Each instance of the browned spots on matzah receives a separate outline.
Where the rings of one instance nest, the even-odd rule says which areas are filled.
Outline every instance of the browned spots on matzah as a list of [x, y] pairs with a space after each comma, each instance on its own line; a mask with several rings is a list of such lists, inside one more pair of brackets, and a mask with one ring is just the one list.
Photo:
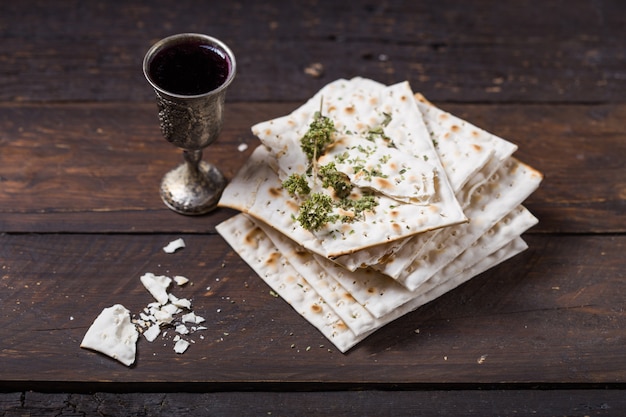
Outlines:
[[461, 129], [460, 128], [459, 126], [455, 124], [456, 125], [452, 125], [451, 128], [451, 129], [453, 132], [457, 132]]
[[[355, 217], [355, 213], [352, 211], [347, 211], [340, 208], [338, 210], [338, 214], [341, 216], [346, 216], [346, 217], [351, 219]], [[341, 233], [345, 234], [350, 233], [353, 229], [353, 228], [350, 224], [346, 223], [345, 223], [341, 225], [340, 229]]]
[[291, 200], [287, 200], [286, 205], [293, 211], [298, 211], [299, 209], [299, 207], [297, 203]]
[[258, 249], [258, 240], [260, 233], [261, 235], [261, 230], [257, 228], [256, 228], [247, 233], [244, 238], [244, 242], [246, 246], [250, 246], [254, 248], [254, 249]]
[[344, 209], [340, 207], [337, 207], [337, 213], [341, 216], [352, 216], [354, 215], [352, 211], [349, 211]]
[[334, 141], [333, 144], [330, 145], [330, 147], [341, 146], [345, 144], [347, 139], [345, 136], [342, 136]]
[[406, 95], [402, 95], [400, 98], [400, 100], [404, 102], [408, 100], [407, 96]]
[[277, 158], [281, 158], [286, 155], [287, 155], [288, 151], [288, 147], [286, 146], [276, 153]]
[[392, 210], [389, 214], [392, 219], [394, 219], [398, 217], [399, 213], [397, 210]]
[[394, 232], [398, 233], [402, 232], [402, 227], [397, 223], [393, 223], [392, 226], [392, 230], [393, 228]]
[[269, 189], [269, 192], [271, 196], [276, 198], [281, 196], [282, 194], [282, 190], [277, 188], [276, 188], [273, 187]]
[[311, 311], [314, 313], [318, 314], [322, 313], [323, 310], [321, 306], [317, 304], [313, 304], [311, 307]]
[[367, 290], [368, 293], [371, 294], [375, 294], [376, 292], [376, 288], [372, 287], [369, 287]]
[[417, 92], [414, 96], [418, 101], [423, 103], [428, 104], [428, 103], [425, 97], [418, 93]]
[[378, 99], [375, 97], [371, 97], [370, 99], [370, 103], [372, 106], [376, 106], [378, 103]]
[[474, 144], [472, 145], [475, 150], [479, 152], [483, 149], [482, 148], [481, 146], [477, 144]]
[[395, 258], [393, 254], [394, 253], [385, 253], [383, 256], [378, 259], [378, 262], [381, 264], [385, 264], [389, 262]]
[[282, 255], [278, 252], [273, 252], [266, 261], [265, 264], [270, 267], [275, 268], [279, 265], [279, 260], [281, 256]]
[[354, 113], [355, 111], [355, 110], [354, 106], [350, 106], [345, 108], [344, 107], [344, 111], [348, 114], [350, 115]]
[[375, 180], [375, 181], [381, 189], [391, 189], [393, 188], [393, 184], [388, 180], [384, 178], [377, 177]]
[[309, 252], [301, 248], [298, 249], [294, 251], [294, 253], [297, 257], [304, 258], [306, 259], [309, 256]]
[[342, 297], [350, 302], [354, 302], [356, 301], [350, 293], [344, 293]]

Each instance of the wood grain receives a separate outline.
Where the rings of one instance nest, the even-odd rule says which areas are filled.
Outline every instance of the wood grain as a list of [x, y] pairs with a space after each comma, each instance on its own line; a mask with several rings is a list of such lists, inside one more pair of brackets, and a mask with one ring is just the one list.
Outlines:
[[248, 392], [223, 392], [199, 394], [189, 393], [149, 393], [127, 394], [100, 392], [93, 394], [62, 394], [27, 392], [22, 396], [13, 394], [0, 394], [0, 411], [22, 415], [120, 415], [131, 417], [140, 416], [182, 416], [186, 415], [203, 416], [261, 415], [284, 416], [302, 415], [355, 417], [369, 415], [387, 415], [392, 407], [394, 417], [413, 417], [417, 415], [441, 416], [452, 415], [459, 417], [494, 415], [557, 415], [580, 416], [613, 416], [626, 405], [623, 393], [618, 390], [581, 390], [574, 393], [565, 389], [548, 391], [500, 390], [471, 392], [430, 390], [419, 392], [397, 391], [321, 392], [317, 393], [279, 392], [252, 393]]
[[[434, 100], [473, 102], [596, 102], [623, 101], [625, 56], [622, 41], [625, 6], [621, 1], [577, 2], [562, 0], [529, 5], [520, 0], [503, 3], [486, 0], [469, 3], [457, 0], [430, 3], [397, 1], [383, 2], [289, 1], [258, 2], [253, 0], [213, 3], [210, 11], [199, 11], [196, 1], [179, 0], [174, 8], [165, 0], [153, 0], [150, 6], [120, 1], [55, 3], [39, 0], [22, 0], [18, 5], [8, 3], [0, 6], [0, 23], [5, 41], [0, 56], [0, 101], [147, 101], [153, 97], [141, 73], [141, 60], [152, 42], [173, 33], [191, 31], [209, 33], [227, 42], [238, 56], [239, 74], [228, 95], [235, 101], [305, 100], [322, 85], [337, 78], [362, 75], [387, 83], [407, 80]], [[317, 61], [324, 66], [323, 77], [317, 78], [305, 74], [306, 68]]]
[[[328, 341], [271, 291], [230, 249], [218, 235], [183, 235], [188, 247], [174, 254], [165, 254], [160, 248], [179, 235], [0, 235], [3, 262], [0, 289], [4, 300], [0, 320], [4, 323], [0, 381], [22, 381], [162, 383], [172, 384], [201, 383], [211, 388], [230, 383], [241, 386], [288, 383], [369, 385], [419, 384], [574, 383], [625, 383], [626, 357], [622, 340], [626, 321], [621, 301], [626, 288], [624, 251], [626, 247], [625, 237], [534, 235], [527, 237], [531, 249], [377, 332], [345, 355], [336, 351]], [[194, 285], [171, 289], [176, 296], [192, 299], [194, 310], [207, 319], [208, 329], [191, 337], [196, 341], [184, 355], [174, 354], [171, 336], [153, 343], [139, 341], [137, 364], [130, 369], [104, 356], [78, 348], [85, 331], [102, 309], [119, 302], [137, 315], [152, 299], [138, 280], [144, 272], [188, 276]]]
[[[163, 175], [182, 161], [180, 151], [168, 144], [159, 133], [155, 103], [145, 104], [100, 104], [28, 105], [0, 107], [0, 185], [0, 230], [7, 232], [213, 232], [215, 224], [232, 215], [232, 211], [222, 211], [199, 218], [190, 218], [173, 214], [160, 201], [158, 187]], [[619, 104], [590, 106], [576, 105], [455, 105], [443, 103], [443, 108], [518, 145], [517, 157], [541, 171], [546, 177], [539, 190], [528, 199], [527, 205], [540, 218], [540, 225], [533, 231], [577, 233], [591, 232], [614, 233], [624, 232], [626, 223], [626, 166], [622, 163], [626, 156], [626, 127], [622, 122], [626, 117], [626, 106]], [[218, 164], [228, 178], [232, 178], [259, 142], [250, 131], [252, 124], [289, 113], [301, 103], [290, 102], [261, 104], [233, 103], [227, 108], [224, 130], [219, 140], [205, 152], [205, 159]], [[243, 153], [237, 149], [241, 143], [249, 146]]]
[[[618, 0], [492, 1], [440, 0], [436, 2], [302, 0], [213, 2], [201, 8], [193, 0], [137, 2], [20, 0], [0, 2], [0, 362], [0, 415], [347, 415], [561, 415], [619, 415], [625, 406], [626, 357], [624, 328], [626, 191], [626, 60], [624, 35], [626, 2]], [[165, 143], [158, 130], [155, 99], [141, 71], [142, 56], [153, 42], [174, 32], [205, 32], [224, 40], [237, 54], [238, 76], [228, 92], [224, 132], [204, 155], [232, 178], [258, 142], [249, 131], [252, 124], [288, 113], [330, 81], [360, 75], [389, 84], [405, 80], [441, 107], [520, 146], [516, 156], [546, 174], [541, 187], [525, 203], [541, 222], [524, 236], [530, 249], [387, 326], [344, 355], [334, 350], [328, 341], [267, 287], [215, 232], [215, 225], [235, 213], [228, 209], [193, 218], [176, 215], [163, 206], [156, 190], [163, 174], [181, 161], [180, 151]], [[193, 284], [172, 291], [192, 299], [195, 312], [205, 316], [209, 325], [185, 354], [177, 355], [169, 338], [152, 343], [140, 339], [136, 366], [128, 368], [104, 356], [78, 347], [87, 328], [102, 308], [120, 302], [136, 314], [152, 300], [138, 278], [145, 272], [188, 275]], [[168, 256], [160, 248], [178, 236], [188, 243], [184, 250]], [[313, 64], [322, 64], [318, 75], [307, 72]]]

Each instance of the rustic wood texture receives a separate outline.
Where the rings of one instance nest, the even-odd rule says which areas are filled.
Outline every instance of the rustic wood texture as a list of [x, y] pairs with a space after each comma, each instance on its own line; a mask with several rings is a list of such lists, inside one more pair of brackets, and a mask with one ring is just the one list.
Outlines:
[[[222, 383], [240, 383], [243, 387], [260, 383], [343, 383], [357, 386], [379, 384], [448, 383], [452, 384], [541, 383], [626, 383], [623, 334], [626, 322], [622, 301], [626, 288], [625, 236], [586, 236], [528, 235], [529, 250], [418, 310], [384, 327], [346, 354], [342, 354], [283, 301], [273, 296], [270, 290], [218, 235], [182, 235], [188, 247], [174, 254], [165, 254], [160, 248], [180, 235], [29, 235], [2, 235], [0, 249], [5, 256], [0, 291], [5, 299], [2, 310], [3, 338], [1, 381], [44, 381], [97, 383], [102, 381], [161, 383], [202, 383], [214, 388]], [[176, 296], [193, 299], [193, 310], [207, 319], [208, 330], [194, 334], [195, 342], [183, 356], [174, 353], [171, 337], [151, 343], [139, 341], [137, 364], [129, 369], [104, 356], [77, 348], [89, 325], [102, 309], [119, 302], [137, 315], [153, 299], [138, 280], [144, 272], [187, 276], [194, 285], [171, 289]]]
[[[536, 2], [480, 0], [341, 2], [328, 0], [196, 2], [63, 1], [24, 0], [0, 3], [0, 392], [0, 415], [385, 415], [392, 409], [394, 415], [617, 415], [625, 408], [626, 368], [626, 275], [626, 100], [626, 2], [618, 0]], [[203, 217], [182, 217], [164, 208], [157, 191], [162, 175], [182, 160], [179, 150], [166, 143], [159, 133], [154, 96], [141, 72], [141, 61], [150, 44], [166, 35], [187, 31], [209, 33], [229, 43], [238, 58], [238, 75], [228, 93], [223, 135], [204, 154], [232, 178], [258, 142], [249, 130], [254, 123], [288, 113], [331, 80], [359, 75], [387, 83], [405, 80], [439, 106], [519, 145], [517, 156], [545, 174], [544, 183], [525, 203], [541, 222], [524, 236], [530, 249], [382, 329], [343, 355], [264, 284], [215, 232], [215, 226], [236, 212], [222, 209]], [[120, 302], [136, 314], [152, 300], [138, 279], [145, 272], [187, 275], [193, 284], [172, 291], [193, 301], [194, 310], [207, 318], [208, 329], [194, 334], [194, 343], [184, 355], [175, 354], [171, 337], [152, 343], [139, 340], [137, 364], [128, 368], [104, 356], [78, 347], [85, 331], [102, 308]], [[188, 247], [168, 256], [160, 248], [175, 238], [184, 237]], [[320, 74], [308, 72], [316, 62], [323, 66]]]
[[[599, 102], [623, 100], [625, 56], [622, 39], [626, 4], [619, 0], [608, 0], [591, 2], [559, 0], [530, 5], [525, 1], [500, 2], [487, 0], [469, 3], [455, 0], [433, 2], [391, 1], [365, 2], [338, 2], [333, 0], [213, 2], [203, 10], [194, 0], [137, 2], [108, 1], [100, 2], [26, 0], [19, 2], [5, 2], [1, 7], [4, 40], [0, 58], [3, 65], [0, 92], [0, 101], [145, 101], [152, 97], [141, 75], [141, 59], [151, 43], [168, 34], [189, 31], [211, 33], [228, 43], [239, 58], [241, 71], [228, 96], [237, 101], [302, 100], [312, 95], [322, 84], [340, 77], [362, 75], [388, 83], [407, 79], [434, 100], [516, 102], [558, 101]], [[317, 79], [305, 75], [303, 71], [315, 61], [324, 64], [324, 76]]]
[[[215, 224], [234, 213], [224, 210], [199, 219], [175, 215], [160, 203], [158, 185], [165, 172], [182, 162], [180, 152], [160, 137], [154, 103], [128, 105], [98, 104], [76, 104], [0, 106], [0, 185], [0, 230], [7, 232], [213, 232]], [[626, 223], [626, 141], [626, 104], [599, 105], [460, 105], [443, 103], [443, 108], [517, 144], [519, 149], [515, 156], [544, 172], [545, 180], [540, 189], [527, 200], [527, 205], [542, 221], [533, 231], [579, 233], [593, 232], [614, 233], [625, 232]], [[233, 176], [259, 142], [250, 131], [251, 124], [288, 113], [300, 102], [262, 104], [234, 103], [228, 107], [223, 134], [205, 153], [205, 158], [220, 164], [227, 178]], [[238, 144], [248, 144], [247, 151], [238, 152]]]
[[391, 410], [396, 417], [413, 417], [418, 415], [443, 416], [528, 415], [614, 416], [626, 407], [626, 401], [622, 393], [612, 391], [592, 390], [577, 391], [575, 395], [566, 390], [528, 392], [529, 391], [479, 391], [471, 394], [461, 391], [385, 392], [350, 392], [286, 393], [277, 392], [247, 393], [230, 393], [226, 392], [202, 394], [184, 393], [159, 393], [130, 396], [117, 393], [77, 394], [59, 394], [28, 392], [22, 394], [0, 394], [0, 406], [6, 404], [7, 415], [31, 416], [48, 415], [112, 416], [123, 415], [127, 417], [189, 415], [200, 417], [241, 416], [253, 415], [333, 417], [337, 416], [354, 417], [388, 415]]

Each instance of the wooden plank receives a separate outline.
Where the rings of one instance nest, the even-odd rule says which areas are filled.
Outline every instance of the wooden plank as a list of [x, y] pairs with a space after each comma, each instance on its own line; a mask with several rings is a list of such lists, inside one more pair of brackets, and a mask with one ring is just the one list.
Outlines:
[[[160, 248], [179, 235], [0, 235], [0, 341], [0, 380], [6, 388], [13, 385], [51, 389], [63, 383], [100, 384], [144, 390], [157, 383], [175, 390], [212, 389], [229, 386], [241, 389], [298, 386], [302, 389], [347, 384], [353, 389], [372, 385], [389, 388], [417, 384], [626, 384], [626, 352], [623, 347], [626, 325], [622, 296], [626, 290], [625, 236], [594, 236], [528, 235], [529, 250], [387, 326], [344, 355], [338, 352], [327, 340], [278, 297], [252, 272], [218, 235], [183, 235], [188, 247], [174, 254], [165, 254]], [[145, 272], [187, 276], [194, 284], [171, 290], [177, 296], [192, 299], [194, 311], [207, 319], [207, 330], [191, 335], [195, 343], [182, 355], [173, 352], [172, 333], [152, 343], [140, 339], [136, 366], [128, 368], [104, 356], [78, 347], [89, 325], [102, 309], [119, 302], [137, 315], [152, 299], [138, 279]]]
[[[623, 298], [625, 292], [626, 136], [624, 21], [626, 1], [559, 0], [528, 5], [526, 1], [342, 2], [330, 0], [213, 2], [210, 9], [199, 10], [196, 2], [153, 0], [149, 6], [115, 0], [104, 2], [57, 2], [26, 0], [0, 4], [0, 259], [0, 415], [348, 415], [504, 415], [614, 415], [626, 407], [626, 361]], [[359, 74], [387, 83], [405, 80], [443, 107], [520, 145], [517, 156], [545, 173], [545, 182], [526, 204], [541, 221], [526, 238], [531, 249], [384, 328], [343, 355], [266, 286], [215, 232], [215, 225], [235, 213], [226, 209], [198, 218], [179, 216], [164, 208], [156, 192], [161, 175], [180, 161], [179, 152], [160, 138], [153, 95], [141, 73], [141, 58], [151, 43], [168, 34], [186, 31], [206, 32], [225, 40], [238, 55], [239, 73], [229, 93], [224, 134], [206, 155], [232, 177], [258, 142], [250, 133], [252, 123], [287, 113], [330, 80]], [[78, 346], [89, 324], [104, 307], [120, 302], [136, 314], [152, 300], [138, 280], [147, 271], [190, 277], [192, 284], [171, 291], [193, 301], [194, 310], [207, 318], [208, 329], [193, 334], [194, 343], [184, 355], [173, 353], [172, 333], [152, 344], [141, 338], [137, 363], [130, 368]], [[188, 247], [172, 256], [161, 252], [167, 241], [183, 236]], [[312, 63], [322, 63], [324, 70], [319, 78], [305, 73]]]
[[[28, 223], [34, 220], [40, 231], [88, 231], [87, 223], [102, 231], [145, 231], [156, 230], [154, 220], [164, 225], [166, 230], [204, 232], [213, 229], [215, 220], [207, 225], [207, 217], [192, 219], [172, 213], [161, 202], [158, 190], [161, 179], [166, 172], [182, 162], [181, 152], [166, 142], [159, 130], [156, 103], [140, 105], [76, 105], [21, 107], [6, 106], [0, 114], [2, 134], [0, 140], [3, 150], [0, 159], [7, 164], [0, 170], [2, 217], [0, 231], [29, 231]], [[251, 135], [249, 128], [254, 122], [255, 107], [235, 105], [231, 110], [236, 119], [232, 122], [228, 110], [226, 124], [221, 138], [205, 152], [204, 159], [218, 164], [225, 175], [230, 179], [249, 153], [236, 150], [240, 143], [249, 143], [252, 148], [258, 144]], [[216, 219], [223, 220], [229, 212], [223, 211]]]
[[626, 407], [626, 398], [621, 390], [617, 390], [485, 391], [443, 391], [435, 390], [418, 392], [383, 392], [379, 391], [290, 393], [266, 392], [257, 393], [237, 392], [195, 394], [191, 393], [146, 393], [124, 394], [100, 392], [92, 394], [62, 394], [27, 392], [23, 394], [23, 405], [16, 403], [15, 397], [20, 398], [20, 394], [0, 394], [0, 411], [7, 415], [123, 415], [128, 417], [141, 416], [204, 416], [263, 415], [279, 416], [312, 415], [323, 417], [346, 416], [387, 415], [391, 412], [398, 417], [413, 417], [417, 415], [442, 416], [529, 415], [614, 416]]
[[[232, 215], [233, 211], [219, 211], [209, 216], [194, 218], [177, 215], [165, 208], [158, 195], [158, 187], [163, 174], [182, 161], [179, 151], [167, 143], [159, 134], [155, 104], [73, 104], [4, 106], [0, 107], [0, 232], [212, 232], [217, 223]], [[591, 106], [577, 105], [481, 105], [445, 104], [443, 108], [519, 145], [517, 157], [544, 172], [545, 179], [538, 191], [527, 200], [527, 206], [541, 219], [534, 231], [583, 233], [588, 232], [619, 233], [625, 228], [626, 168], [623, 163], [626, 156], [626, 128], [623, 123], [626, 118], [626, 106], [619, 104]], [[228, 178], [232, 178], [259, 141], [250, 133], [250, 127], [255, 123], [285, 114], [297, 107], [299, 102], [258, 104], [230, 103], [227, 107], [224, 130], [219, 140], [205, 152], [205, 158], [218, 164]], [[247, 144], [249, 149], [240, 153], [238, 145]]]
[[[239, 74], [228, 94], [235, 101], [301, 100], [313, 94], [322, 84], [337, 78], [359, 74], [387, 83], [408, 80], [434, 100], [474, 102], [595, 102], [622, 101], [626, 85], [623, 28], [624, 3], [619, 1], [588, 2], [563, 0], [530, 5], [523, 1], [501, 3], [485, 0], [469, 3], [459, 0], [430, 3], [393, 1], [379, 4], [310, 0], [296, 3], [284, 1], [266, 3], [254, 1], [226, 2], [211, 5], [211, 11], [198, 11], [196, 2], [183, 0], [174, 8], [165, 0], [154, 0], [148, 7], [122, 1], [88, 2], [75, 7], [41, 0], [25, 0], [0, 6], [0, 23], [5, 41], [0, 56], [0, 101], [145, 101], [151, 99], [151, 92], [141, 73], [141, 58], [153, 42], [171, 33], [191, 31], [207, 32], [226, 41], [239, 57]], [[320, 79], [307, 75], [304, 70], [316, 61], [324, 65], [324, 74]], [[115, 36], [110, 33], [110, 27], [116, 27]]]

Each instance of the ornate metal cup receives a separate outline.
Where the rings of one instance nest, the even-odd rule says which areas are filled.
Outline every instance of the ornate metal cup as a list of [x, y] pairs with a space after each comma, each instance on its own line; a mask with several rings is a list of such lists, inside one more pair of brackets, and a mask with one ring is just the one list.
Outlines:
[[236, 69], [235, 57], [229, 48], [219, 40], [203, 34], [183, 33], [164, 38], [153, 45], [145, 55], [143, 63], [144, 75], [155, 91], [161, 130], [164, 137], [172, 144], [182, 149], [185, 162], [166, 174], [161, 183], [160, 194], [165, 204], [171, 209], [181, 214], [194, 215], [204, 214], [215, 208], [226, 183], [224, 177], [216, 167], [202, 160], [202, 151], [217, 139], [221, 131], [226, 90], [235, 77]]

